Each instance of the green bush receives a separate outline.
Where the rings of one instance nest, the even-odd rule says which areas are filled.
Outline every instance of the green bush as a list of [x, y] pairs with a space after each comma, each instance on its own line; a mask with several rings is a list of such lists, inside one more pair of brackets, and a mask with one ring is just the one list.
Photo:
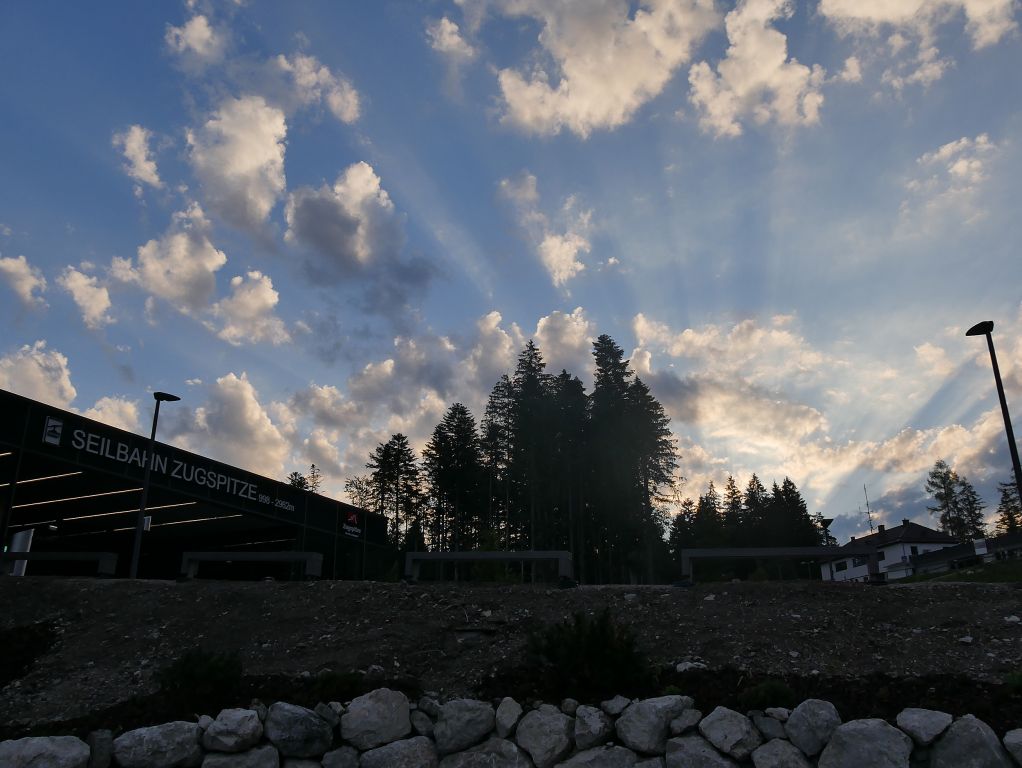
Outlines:
[[182, 713], [215, 712], [224, 707], [236, 705], [241, 688], [243, 665], [237, 652], [216, 653], [197, 648], [187, 651], [156, 674], [161, 693], [167, 698], [169, 706]]

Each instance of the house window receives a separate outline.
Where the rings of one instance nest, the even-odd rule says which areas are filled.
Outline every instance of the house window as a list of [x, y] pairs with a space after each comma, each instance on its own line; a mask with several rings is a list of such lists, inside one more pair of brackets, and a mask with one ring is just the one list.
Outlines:
[[866, 564], [869, 558], [860, 556], [858, 557], [853, 557], [852, 562], [852, 567], [860, 567]]
[[885, 560], [885, 552], [881, 550], [878, 554], [878, 560], [881, 561]]
[[843, 571], [847, 570], [848, 565], [847, 561], [840, 561], [836, 563], [834, 567], [835, 571]]
[[918, 547], [914, 545], [910, 547], [911, 553], [911, 555], [917, 555], [919, 554], [918, 549]]

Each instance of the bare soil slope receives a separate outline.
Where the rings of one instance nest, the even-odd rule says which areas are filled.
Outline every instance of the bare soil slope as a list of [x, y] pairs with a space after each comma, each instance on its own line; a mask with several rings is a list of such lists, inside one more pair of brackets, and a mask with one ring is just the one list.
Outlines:
[[[1, 737], [103, 723], [102, 712], [135, 696], [154, 698], [157, 671], [189, 648], [239, 652], [246, 673], [267, 680], [316, 680], [318, 676], [383, 667], [383, 679], [403, 688], [482, 696], [496, 695], [495, 681], [510, 686], [529, 633], [579, 612], [609, 608], [617, 621], [634, 629], [640, 647], [660, 675], [657, 686], [670, 684], [695, 697], [700, 708], [731, 701], [751, 683], [771, 677], [785, 681], [799, 696], [818, 692], [845, 699], [843, 716], [895, 706], [940, 704], [957, 714], [982, 712], [1005, 727], [1022, 727], [1020, 692], [1001, 683], [1022, 668], [1022, 621], [1022, 584], [939, 584], [875, 587], [804, 582], [707, 584], [688, 589], [664, 587], [587, 587], [563, 590], [529, 586], [432, 584], [411, 585], [357, 582], [164, 582], [0, 577], [0, 733]], [[673, 666], [684, 660], [704, 662], [710, 671], [675, 675]], [[125, 726], [145, 713], [124, 714], [106, 727]]]

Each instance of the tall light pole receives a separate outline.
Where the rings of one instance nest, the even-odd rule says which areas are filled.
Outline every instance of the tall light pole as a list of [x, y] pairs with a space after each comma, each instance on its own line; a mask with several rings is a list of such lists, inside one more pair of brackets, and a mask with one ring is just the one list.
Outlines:
[[155, 461], [154, 451], [157, 426], [161, 401], [172, 402], [178, 401], [182, 398], [175, 395], [163, 392], [153, 392], [156, 403], [146, 457], [146, 464], [139, 508], [134, 537], [132, 557], [129, 576], [133, 579], [137, 578], [137, 574], [140, 555], [145, 513], [150, 482], [150, 474]]
[[994, 326], [993, 321], [983, 321], [973, 326], [966, 332], [967, 336], [985, 335], [991, 359], [994, 376], [1001, 407], [1009, 449], [1013, 465], [1015, 483], [1020, 499], [1022, 499], [1022, 473], [1017, 445], [1015, 439], [1004, 392], [991, 334]]

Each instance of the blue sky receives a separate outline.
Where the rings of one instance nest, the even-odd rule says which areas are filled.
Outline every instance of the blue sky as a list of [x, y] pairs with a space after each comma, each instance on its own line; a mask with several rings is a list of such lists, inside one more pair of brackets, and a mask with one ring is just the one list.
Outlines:
[[986, 349], [963, 330], [992, 318], [1010, 405], [1022, 413], [1021, 223], [1017, 208], [1022, 186], [1022, 48], [1017, 0], [620, 1], [476, 0], [290, 4], [194, 0], [186, 3], [6, 3], [0, 11], [0, 323], [0, 386], [143, 433], [151, 417], [151, 390], [172, 391], [184, 399], [161, 413], [161, 439], [276, 477], [316, 462], [335, 496], [377, 443], [402, 430], [420, 447], [451, 402], [464, 401], [479, 418], [491, 386], [530, 337], [537, 340], [552, 372], [565, 367], [590, 383], [592, 338], [609, 332], [672, 415], [686, 495], [697, 496], [709, 480], [792, 477], [842, 540], [863, 531], [863, 484], [881, 521], [929, 520], [921, 488], [928, 468], [941, 457], [976, 484], [994, 512], [996, 481], [1008, 479], [1010, 464]]

